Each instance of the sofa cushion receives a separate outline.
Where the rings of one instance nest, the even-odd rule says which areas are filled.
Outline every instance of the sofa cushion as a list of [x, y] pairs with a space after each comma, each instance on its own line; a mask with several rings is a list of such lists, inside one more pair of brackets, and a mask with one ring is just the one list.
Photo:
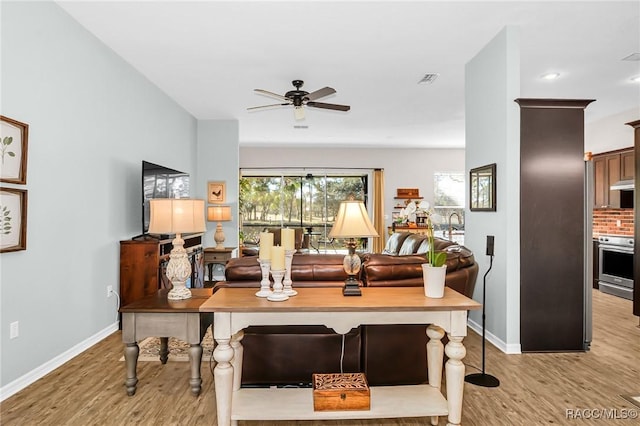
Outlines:
[[411, 234], [407, 232], [396, 232], [391, 235], [387, 241], [386, 245], [382, 252], [384, 254], [393, 255], [397, 255], [400, 250], [405, 239]]
[[[334, 281], [343, 283], [347, 277], [343, 265], [344, 255], [336, 254], [315, 255], [309, 254], [300, 254], [296, 253], [293, 257], [292, 262], [292, 272], [291, 277], [294, 283], [304, 281]], [[227, 261], [225, 271], [225, 277], [227, 282], [244, 281], [251, 281], [258, 282], [262, 279], [262, 275], [259, 263], [257, 257], [242, 257], [240, 258], [232, 258]]]
[[399, 256], [405, 255], [409, 255], [416, 254], [419, 248], [426, 240], [428, 248], [428, 239], [426, 235], [422, 234], [412, 233], [405, 238], [403, 243], [398, 253]]

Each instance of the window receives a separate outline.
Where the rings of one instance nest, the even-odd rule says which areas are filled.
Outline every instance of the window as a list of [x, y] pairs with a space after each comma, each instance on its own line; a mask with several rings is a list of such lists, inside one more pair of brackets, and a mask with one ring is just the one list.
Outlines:
[[436, 235], [440, 237], [462, 243], [464, 239], [464, 211], [465, 189], [465, 177], [464, 172], [436, 172], [434, 175], [434, 212], [438, 214], [441, 218], [440, 224], [434, 225], [436, 231]]
[[[257, 241], [260, 232], [266, 228], [284, 227], [303, 228], [308, 246], [313, 251], [317, 252], [342, 248], [342, 244], [335, 242], [332, 245], [328, 237], [339, 208], [340, 202], [352, 196], [356, 199], [367, 201], [368, 185], [368, 172], [363, 171], [351, 172], [340, 171], [316, 173], [289, 172], [262, 170], [243, 170], [240, 182], [239, 207], [242, 219], [241, 228], [245, 241]], [[362, 248], [367, 248], [364, 242]]]

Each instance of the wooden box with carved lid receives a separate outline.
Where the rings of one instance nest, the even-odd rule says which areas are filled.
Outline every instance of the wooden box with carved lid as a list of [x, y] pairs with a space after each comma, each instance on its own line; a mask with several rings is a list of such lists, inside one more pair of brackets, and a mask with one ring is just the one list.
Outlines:
[[366, 410], [370, 410], [370, 390], [364, 373], [332, 373], [330, 374], [313, 374], [313, 389], [314, 411]]

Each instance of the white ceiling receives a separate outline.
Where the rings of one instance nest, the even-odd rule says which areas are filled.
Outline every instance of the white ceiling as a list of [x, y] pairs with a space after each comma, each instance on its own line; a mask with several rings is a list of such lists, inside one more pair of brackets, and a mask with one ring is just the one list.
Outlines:
[[[622, 2], [428, 1], [397, 2], [393, 1], [305, 1], [271, 2], [223, 1], [57, 2], [69, 14], [198, 119], [238, 119], [241, 145], [366, 146], [403, 147], [464, 147], [464, 66], [506, 25], [521, 27], [521, 97], [597, 99], [586, 111], [587, 123], [640, 106], [640, 84], [629, 79], [640, 74], [640, 61], [622, 61], [629, 55], [640, 52], [640, 0]], [[253, 92], [255, 87], [282, 94], [292, 89], [291, 80], [302, 79], [308, 92], [327, 86], [335, 88], [338, 93], [317, 101], [351, 105], [351, 112], [341, 112], [307, 108], [304, 121], [295, 121], [292, 106], [249, 112], [246, 107], [277, 103], [273, 99]], [[433, 84], [417, 84], [426, 72], [441, 74]], [[539, 76], [551, 70], [562, 74], [556, 81], [544, 81]], [[305, 129], [294, 129], [294, 125], [309, 126]]]

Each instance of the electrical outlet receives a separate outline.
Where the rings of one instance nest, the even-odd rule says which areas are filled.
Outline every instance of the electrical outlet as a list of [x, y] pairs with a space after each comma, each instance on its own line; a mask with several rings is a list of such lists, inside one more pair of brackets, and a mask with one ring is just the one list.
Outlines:
[[112, 285], [108, 285], [107, 288], [107, 296], [108, 298], [113, 296], [113, 287]]
[[19, 322], [17, 321], [10, 323], [10, 339], [13, 339], [18, 337], [19, 335]]
[[621, 220], [617, 220], [616, 222], [616, 226], [619, 227], [621, 227]]

